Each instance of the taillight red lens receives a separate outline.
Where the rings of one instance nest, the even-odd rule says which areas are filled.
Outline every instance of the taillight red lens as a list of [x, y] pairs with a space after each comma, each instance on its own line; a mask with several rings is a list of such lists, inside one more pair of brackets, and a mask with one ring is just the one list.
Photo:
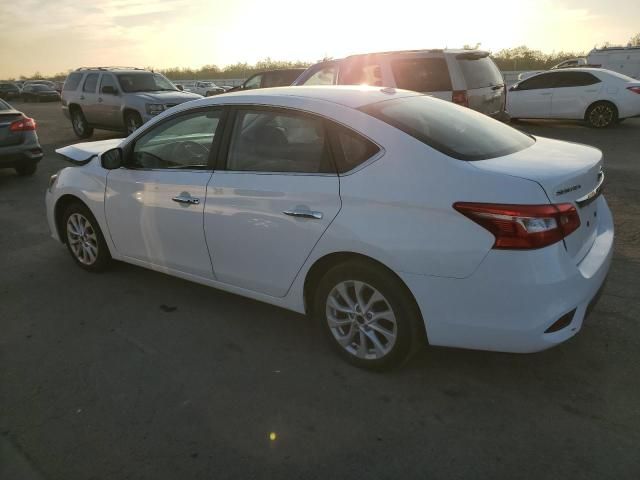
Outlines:
[[634, 93], [639, 94], [640, 94], [640, 86], [633, 86], [632, 87], [628, 87], [626, 88]]
[[458, 202], [453, 205], [454, 209], [466, 216], [492, 233], [495, 237], [494, 249], [535, 249], [545, 247], [561, 240], [577, 229], [580, 225], [580, 219], [576, 208], [570, 203], [551, 205], [513, 205]]
[[452, 101], [453, 103], [467, 107], [469, 106], [467, 92], [464, 90], [459, 90], [457, 91], [453, 91], [452, 96]]
[[15, 121], [10, 124], [9, 129], [12, 132], [31, 131], [36, 130], [36, 123], [34, 119], [27, 117], [23, 117], [23, 118]]

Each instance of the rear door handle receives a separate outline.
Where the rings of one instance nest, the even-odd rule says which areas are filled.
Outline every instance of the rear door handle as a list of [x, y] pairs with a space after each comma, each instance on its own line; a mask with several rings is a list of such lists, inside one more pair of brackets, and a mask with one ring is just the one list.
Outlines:
[[180, 195], [172, 198], [172, 200], [178, 203], [189, 205], [192, 204], [196, 205], [200, 203], [200, 199], [182, 194]]
[[315, 219], [319, 220], [323, 218], [322, 212], [315, 211], [304, 209], [294, 209], [290, 210], [286, 210], [281, 213], [290, 216], [302, 218], [306, 218]]

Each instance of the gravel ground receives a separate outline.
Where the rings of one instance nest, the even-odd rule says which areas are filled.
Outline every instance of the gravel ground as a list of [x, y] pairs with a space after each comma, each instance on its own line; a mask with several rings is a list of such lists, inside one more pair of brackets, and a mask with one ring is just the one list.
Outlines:
[[[640, 479], [640, 287], [640, 119], [629, 120], [610, 130], [596, 131], [573, 122], [523, 122], [517, 127], [539, 135], [595, 145], [604, 151], [608, 181], [606, 195], [613, 211], [617, 230], [615, 258], [604, 294], [579, 335], [557, 348], [537, 354], [514, 355], [428, 347], [400, 371], [377, 375], [348, 367], [323, 344], [313, 326], [300, 315], [123, 263], [104, 274], [93, 275], [76, 268], [64, 247], [49, 238], [43, 199], [48, 177], [64, 165], [52, 149], [77, 141], [58, 104], [16, 105], [35, 118], [46, 154], [35, 177], [21, 178], [8, 169], [0, 172], [0, 479], [59, 479], [390, 478]], [[115, 136], [97, 131], [94, 140]]]

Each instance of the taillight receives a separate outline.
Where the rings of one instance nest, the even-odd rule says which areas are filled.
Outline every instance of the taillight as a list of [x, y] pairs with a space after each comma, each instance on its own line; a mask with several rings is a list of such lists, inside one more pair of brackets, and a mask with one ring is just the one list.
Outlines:
[[24, 117], [15, 121], [10, 124], [9, 129], [12, 132], [31, 131], [36, 130], [36, 123], [34, 119], [28, 117]]
[[467, 107], [469, 106], [468, 99], [467, 91], [465, 90], [460, 90], [456, 91], [453, 91], [452, 96], [452, 102], [459, 105]]
[[632, 87], [628, 87], [626, 88], [634, 93], [639, 94], [640, 94], [640, 86], [630, 86]]
[[494, 249], [537, 249], [553, 244], [561, 240], [577, 229], [580, 225], [580, 220], [577, 210], [573, 205], [568, 203], [552, 205], [515, 205], [457, 202], [452, 207], [486, 229], [495, 236]]

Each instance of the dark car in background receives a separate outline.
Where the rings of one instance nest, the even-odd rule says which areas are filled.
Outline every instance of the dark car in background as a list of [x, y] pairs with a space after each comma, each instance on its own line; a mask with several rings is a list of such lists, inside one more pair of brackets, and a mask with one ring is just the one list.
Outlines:
[[248, 90], [252, 89], [289, 86], [306, 70], [303, 68], [295, 68], [293, 69], [283, 69], [260, 72], [249, 77], [242, 85], [229, 89], [228, 91]]
[[19, 175], [32, 175], [37, 170], [37, 164], [44, 155], [36, 133], [36, 124], [35, 120], [26, 116], [4, 101], [0, 99], [0, 168], [14, 168]]
[[45, 84], [35, 83], [29, 83], [24, 86], [21, 93], [21, 97], [24, 102], [60, 101], [60, 94], [52, 87]]
[[0, 99], [9, 100], [20, 97], [20, 88], [12, 82], [0, 82]]

